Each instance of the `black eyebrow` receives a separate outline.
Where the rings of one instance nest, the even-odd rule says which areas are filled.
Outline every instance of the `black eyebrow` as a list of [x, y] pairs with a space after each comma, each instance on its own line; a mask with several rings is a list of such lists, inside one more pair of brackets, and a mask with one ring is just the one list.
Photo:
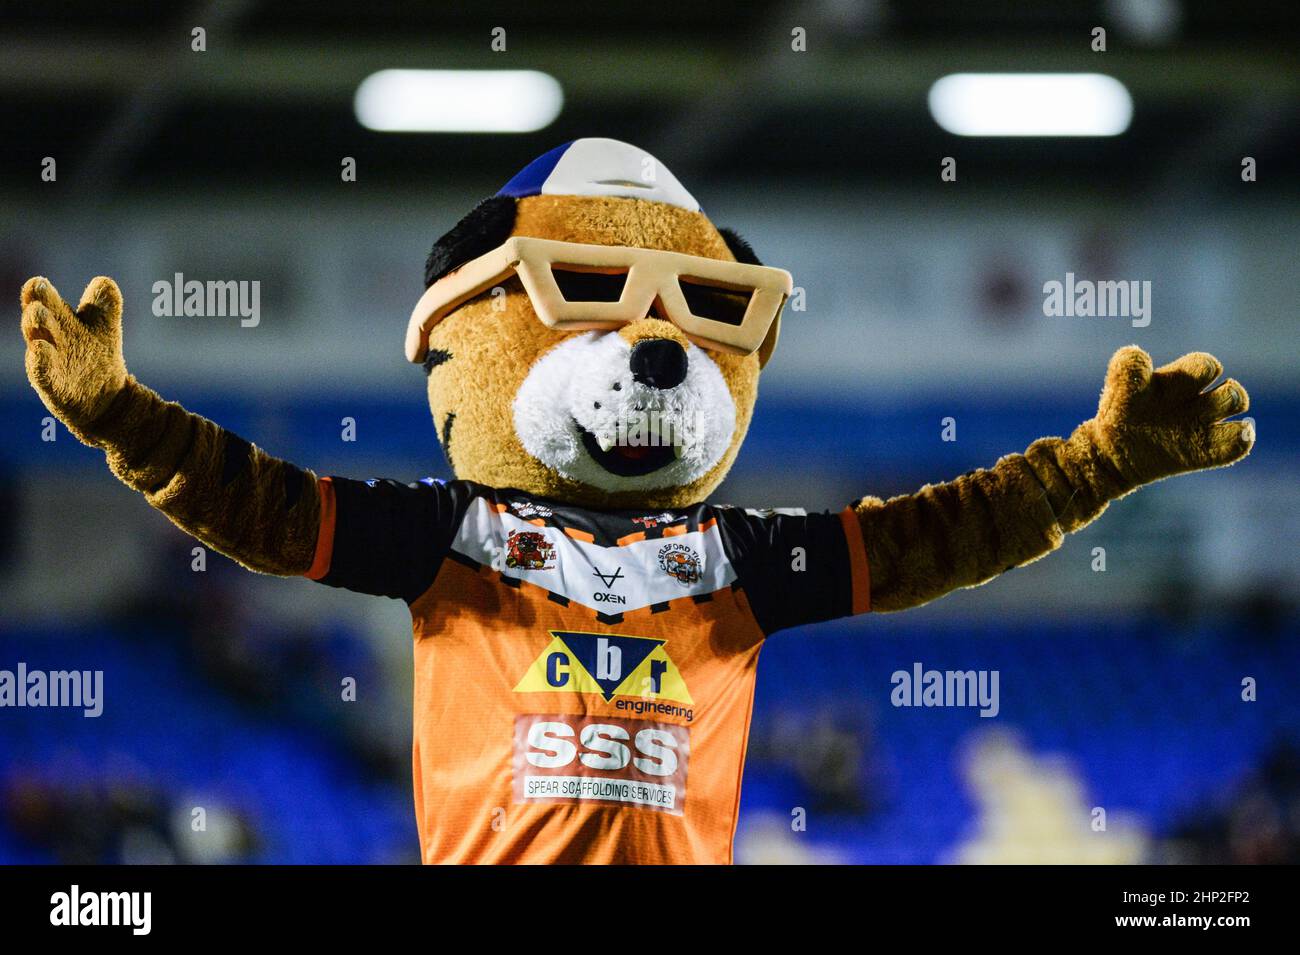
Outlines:
[[426, 376], [429, 375], [434, 368], [448, 361], [453, 357], [450, 352], [442, 349], [429, 348], [423, 366]]

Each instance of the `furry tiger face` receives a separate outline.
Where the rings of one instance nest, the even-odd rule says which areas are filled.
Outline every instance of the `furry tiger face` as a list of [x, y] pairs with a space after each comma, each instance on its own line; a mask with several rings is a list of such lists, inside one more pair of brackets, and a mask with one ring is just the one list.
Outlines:
[[[542, 325], [518, 277], [512, 276], [462, 305], [431, 329], [426, 363], [428, 400], [443, 448], [456, 477], [592, 506], [619, 507], [675, 507], [703, 500], [724, 478], [745, 436], [756, 397], [760, 358], [703, 349], [655, 312], [613, 331], [560, 332]], [[621, 197], [536, 195], [519, 199], [488, 199], [435, 247], [425, 279], [430, 282], [459, 264], [496, 247], [512, 235], [581, 243], [665, 250], [728, 261], [753, 256], [743, 241], [718, 231], [702, 213], [651, 201]]]

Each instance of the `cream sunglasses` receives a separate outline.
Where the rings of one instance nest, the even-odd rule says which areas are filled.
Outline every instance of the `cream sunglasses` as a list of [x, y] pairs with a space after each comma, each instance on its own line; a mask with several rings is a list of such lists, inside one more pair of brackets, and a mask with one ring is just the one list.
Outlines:
[[642, 248], [596, 245], [514, 236], [495, 249], [468, 262], [433, 283], [421, 297], [412, 312], [405, 339], [405, 357], [416, 364], [426, 359], [429, 331], [456, 308], [506, 279], [512, 271], [517, 274], [541, 322], [548, 328], [559, 330], [613, 329], [647, 316], [658, 302], [658, 311], [701, 347], [744, 355], [758, 352], [761, 364], [766, 364], [777, 342], [780, 310], [793, 289], [791, 274], [781, 269]]

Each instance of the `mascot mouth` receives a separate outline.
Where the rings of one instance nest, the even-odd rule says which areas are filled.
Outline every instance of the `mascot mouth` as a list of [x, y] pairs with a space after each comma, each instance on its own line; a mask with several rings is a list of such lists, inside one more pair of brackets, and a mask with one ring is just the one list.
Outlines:
[[656, 388], [636, 380], [630, 367], [629, 346], [617, 332], [588, 331], [569, 336], [544, 352], [534, 363], [517, 389], [510, 408], [515, 432], [525, 453], [560, 477], [605, 492], [630, 492], [688, 485], [701, 479], [724, 458], [736, 432], [736, 405], [720, 369], [701, 348], [690, 344], [687, 377], [673, 388]]
[[575, 422], [585, 451], [599, 466], [612, 474], [622, 477], [637, 477], [652, 473], [676, 461], [680, 455], [681, 445], [653, 444], [610, 444], [608, 448], [603, 448], [596, 436]]

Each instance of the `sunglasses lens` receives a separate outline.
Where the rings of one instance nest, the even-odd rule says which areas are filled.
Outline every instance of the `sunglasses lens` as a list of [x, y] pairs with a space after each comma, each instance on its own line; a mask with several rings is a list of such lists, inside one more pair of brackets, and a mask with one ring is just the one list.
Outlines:
[[628, 277], [626, 273], [612, 274], [571, 269], [561, 265], [552, 265], [552, 274], [561, 293], [566, 302], [619, 302]]
[[684, 278], [679, 283], [690, 312], [697, 317], [734, 326], [741, 326], [746, 313], [752, 293], [699, 284]]

